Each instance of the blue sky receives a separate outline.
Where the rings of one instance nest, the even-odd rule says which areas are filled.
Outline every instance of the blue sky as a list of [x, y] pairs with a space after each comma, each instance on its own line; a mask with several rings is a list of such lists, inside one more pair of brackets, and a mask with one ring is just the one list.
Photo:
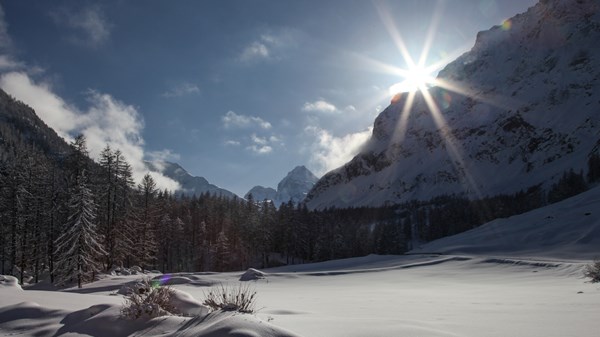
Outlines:
[[[390, 21], [397, 28], [413, 58], [418, 58], [431, 28], [435, 27], [427, 64], [456, 57], [472, 46], [478, 31], [485, 30], [526, 9], [536, 2], [528, 0], [379, 1], [326, 0], [320, 1], [259, 1], [249, 0], [223, 1], [42, 1], [0, 1], [0, 86], [35, 109], [44, 120], [66, 138], [80, 132], [87, 134], [93, 156], [107, 143], [120, 148], [133, 163], [137, 175], [142, 174], [141, 160], [150, 158], [177, 161], [193, 175], [203, 176], [211, 182], [243, 196], [253, 185], [273, 186], [297, 165], [305, 165], [319, 176], [342, 164], [353, 156], [368, 136], [375, 117], [389, 102], [389, 87], [402, 80], [383, 65], [404, 68], [408, 67], [390, 34]], [[156, 176], [161, 186], [173, 188], [174, 184], [163, 177]]]

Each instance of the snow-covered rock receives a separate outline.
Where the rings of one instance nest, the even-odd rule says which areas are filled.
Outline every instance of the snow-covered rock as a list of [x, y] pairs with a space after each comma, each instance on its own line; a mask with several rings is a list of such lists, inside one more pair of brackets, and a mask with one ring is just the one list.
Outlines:
[[600, 150], [600, 120], [597, 107], [600, 100], [600, 49], [595, 47], [600, 39], [600, 2], [591, 0], [549, 0], [540, 2], [524, 13], [509, 19], [510, 24], [495, 27], [479, 34], [473, 48], [445, 67], [438, 75], [440, 85], [430, 88], [425, 96], [417, 92], [411, 109], [403, 113], [408, 94], [404, 94], [376, 117], [372, 136], [361, 152], [345, 165], [326, 174], [308, 194], [307, 203], [310, 208], [322, 209], [327, 207], [376, 206], [416, 199], [421, 200], [452, 193], [477, 198], [505, 193], [513, 193], [540, 184], [546, 187], [560, 178], [563, 172], [572, 168], [577, 172], [586, 169], [589, 155]]
[[181, 315], [190, 317], [197, 316], [203, 316], [207, 315], [210, 311], [208, 307], [204, 305], [199, 301], [195, 299], [192, 295], [184, 291], [177, 289], [171, 288], [172, 293], [170, 299], [170, 304], [175, 308], [177, 313]]
[[20, 286], [17, 278], [13, 276], [7, 275], [0, 275], [0, 287], [7, 287], [22, 290], [21, 286]]
[[240, 276], [239, 280], [242, 281], [251, 281], [265, 278], [265, 273], [263, 273], [263, 272], [253, 268], [250, 268]]

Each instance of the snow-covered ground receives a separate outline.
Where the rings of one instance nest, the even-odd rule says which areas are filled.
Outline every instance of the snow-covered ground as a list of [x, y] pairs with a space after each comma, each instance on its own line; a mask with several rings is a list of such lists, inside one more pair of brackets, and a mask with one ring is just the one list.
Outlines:
[[[117, 293], [123, 284], [134, 281], [139, 275], [109, 276], [82, 289], [53, 290], [22, 290], [8, 278], [0, 282], [0, 335], [41, 336], [124, 336], [128, 335], [151, 336], [319, 336], [326, 337], [345, 336], [464, 336], [483, 337], [490, 336], [597, 337], [600, 330], [600, 285], [586, 282], [582, 275], [583, 266], [600, 253], [600, 187], [557, 204], [522, 215], [495, 221], [472, 231], [425, 245], [413, 255], [399, 256], [371, 256], [312, 264], [289, 266], [264, 271], [264, 277], [251, 282], [258, 294], [257, 308], [261, 308], [256, 315], [214, 313], [206, 317], [166, 317], [134, 322], [122, 320], [118, 316], [123, 297]], [[237, 284], [243, 272], [231, 273], [202, 273], [170, 275], [172, 286], [201, 301], [211, 285], [222, 283]], [[426, 253], [438, 252], [444, 255]]]

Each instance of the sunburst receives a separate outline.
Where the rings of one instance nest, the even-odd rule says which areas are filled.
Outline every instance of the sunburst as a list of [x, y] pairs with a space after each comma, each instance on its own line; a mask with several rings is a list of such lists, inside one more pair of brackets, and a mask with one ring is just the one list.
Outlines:
[[[433, 14], [430, 26], [419, 57], [415, 63], [395, 23], [382, 3], [376, 3], [376, 7], [382, 22], [390, 35], [402, 56], [407, 68], [399, 68], [376, 61], [371, 62], [390, 72], [399, 76], [402, 80], [388, 88], [389, 94], [392, 98], [392, 104], [404, 101], [398, 124], [391, 138], [398, 142], [402, 142], [405, 135], [410, 114], [418, 93], [422, 96], [436, 126], [440, 130], [440, 134], [445, 142], [447, 151], [456, 170], [464, 173], [463, 185], [481, 197], [473, 176], [467, 169], [462, 150], [460, 145], [454, 141], [447, 122], [438, 104], [429, 91], [433, 87], [438, 87], [465, 96], [473, 97], [478, 100], [484, 99], [473, 94], [472, 90], [451, 82], [435, 78], [434, 73], [438, 71], [446, 64], [453, 60], [459, 53], [453, 53], [433, 64], [426, 64], [439, 22], [442, 10], [440, 1], [438, 2]], [[488, 100], [491, 104], [496, 105], [494, 101]]]

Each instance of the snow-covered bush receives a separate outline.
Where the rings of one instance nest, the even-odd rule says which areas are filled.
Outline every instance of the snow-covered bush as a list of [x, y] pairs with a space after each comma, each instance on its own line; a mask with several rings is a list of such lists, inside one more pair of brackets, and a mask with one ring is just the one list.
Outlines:
[[152, 282], [148, 277], [135, 284], [131, 287], [128, 293], [125, 297], [126, 300], [121, 311], [122, 316], [128, 319], [137, 319], [141, 317], [146, 317], [151, 318], [161, 316], [177, 314], [177, 310], [171, 302], [171, 298], [173, 291], [168, 286], [164, 287], [160, 286], [157, 282]]
[[239, 284], [237, 287], [227, 287], [221, 284], [220, 286], [214, 288], [207, 294], [203, 304], [209, 307], [213, 310], [236, 311], [243, 313], [253, 313], [255, 310], [255, 302], [256, 292], [248, 285]]
[[587, 265], [584, 274], [585, 277], [590, 278], [592, 283], [596, 283], [600, 282], [600, 259], [599, 259], [597, 260], [596, 260], [592, 263]]

